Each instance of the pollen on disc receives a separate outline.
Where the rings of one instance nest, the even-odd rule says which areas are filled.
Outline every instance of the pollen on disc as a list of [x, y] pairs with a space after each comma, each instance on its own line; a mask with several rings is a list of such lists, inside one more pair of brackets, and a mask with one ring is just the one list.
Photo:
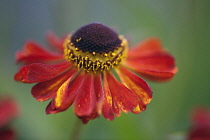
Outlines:
[[78, 48], [84, 52], [90, 52], [90, 53], [94, 52], [102, 54], [103, 53], [108, 53], [113, 51], [118, 47], [119, 47], [122, 41], [119, 38], [117, 33], [108, 27], [100, 23], [90, 23], [92, 24], [88, 24], [80, 28], [72, 35], [71, 40], [71, 41], [77, 49]]

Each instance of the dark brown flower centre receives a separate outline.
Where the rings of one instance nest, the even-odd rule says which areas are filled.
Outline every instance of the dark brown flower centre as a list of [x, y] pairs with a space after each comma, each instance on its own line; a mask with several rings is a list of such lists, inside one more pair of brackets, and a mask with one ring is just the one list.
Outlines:
[[71, 41], [74, 45], [77, 48], [83, 52], [86, 52], [93, 53], [93, 52], [101, 54], [106, 53], [113, 52], [116, 48], [120, 46], [122, 42], [119, 38], [117, 33], [111, 29], [104, 25], [100, 23], [91, 23], [80, 28], [72, 35], [71, 40]]
[[94, 23], [83, 26], [79, 29], [73, 34], [68, 36], [65, 40], [63, 46], [65, 47], [64, 51], [64, 55], [67, 61], [73, 62], [79, 69], [82, 69], [88, 72], [99, 72], [109, 70], [119, 65], [126, 56], [128, 49], [128, 44], [126, 39], [122, 36], [118, 36], [118, 34], [109, 28], [99, 23]]

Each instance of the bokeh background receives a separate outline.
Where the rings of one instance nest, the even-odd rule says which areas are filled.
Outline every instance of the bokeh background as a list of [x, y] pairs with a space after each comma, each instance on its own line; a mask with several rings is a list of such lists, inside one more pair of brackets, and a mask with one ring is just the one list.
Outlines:
[[13, 80], [13, 74], [18, 71], [18, 67], [15, 63], [15, 52], [21, 49], [26, 40], [31, 39], [38, 41], [42, 44], [46, 44], [44, 37], [47, 31], [52, 31], [60, 36], [71, 32], [85, 24], [93, 22], [101, 22], [108, 26], [115, 28], [121, 34], [128, 36], [132, 45], [148, 37], [157, 37], [161, 39], [163, 44], [175, 57], [179, 71], [172, 81], [165, 83], [153, 83], [148, 81], [154, 92], [152, 102], [147, 106], [147, 110], [137, 115], [132, 113], [124, 114], [112, 121], [108, 121], [101, 117], [91, 121], [83, 127], [80, 137], [82, 140], [90, 139], [105, 140], [109, 139], [132, 140], [140, 139], [145, 140], [184, 139], [184, 135], [190, 125], [189, 114], [192, 109], [197, 106], [210, 106], [210, 86], [209, 82], [210, 72], [210, 59], [209, 55], [210, 51], [210, 12], [209, 8], [210, 4], [210, 0], [149, 0], [145, 1], [135, 0], [54, 0], [0, 0], [0, 7], [0, 94], [13, 96], [19, 103], [21, 108], [21, 116], [12, 124], [18, 133], [18, 139], [23, 140], [33, 139], [36, 140], [44, 140], [49, 139], [54, 140], [61, 139], [65, 140], [69, 139], [72, 129], [77, 118], [74, 116], [72, 108], [62, 113], [51, 115], [45, 115], [45, 108], [49, 101], [40, 103], [35, 100], [30, 93], [31, 84], [26, 84], [18, 83]]

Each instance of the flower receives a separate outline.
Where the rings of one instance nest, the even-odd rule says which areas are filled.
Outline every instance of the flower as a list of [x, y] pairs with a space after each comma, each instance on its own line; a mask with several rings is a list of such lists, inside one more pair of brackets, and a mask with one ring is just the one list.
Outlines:
[[47, 39], [50, 45], [53, 46], [56, 52], [52, 52], [45, 49], [40, 45], [34, 42], [30, 41], [26, 43], [23, 50], [17, 52], [16, 57], [17, 62], [21, 62], [25, 65], [15, 74], [14, 79], [26, 83], [37, 83], [31, 90], [33, 96], [38, 101], [44, 101], [50, 99], [52, 99], [46, 109], [46, 114], [52, 114], [64, 111], [70, 107], [73, 103], [75, 114], [85, 123], [97, 117], [101, 114], [108, 120], [112, 120], [116, 117], [120, 116], [121, 112], [129, 113], [130, 112], [137, 114], [146, 109], [146, 105], [152, 100], [152, 91], [148, 84], [136, 74], [139, 74], [154, 81], [165, 81], [171, 79], [177, 71], [173, 57], [168, 52], [162, 48], [159, 40], [155, 38], [151, 38], [144, 41], [129, 50], [127, 41], [125, 37], [116, 33], [115, 31], [100, 23], [91, 23], [80, 28], [72, 34], [69, 35], [61, 39], [50, 33], [47, 35]]
[[19, 110], [16, 102], [10, 97], [3, 97], [5, 98], [0, 98], [0, 139], [3, 140], [12, 140], [16, 139], [16, 135], [14, 130], [11, 128], [10, 128], [9, 124], [11, 120], [18, 116], [19, 112]]
[[191, 117], [191, 123], [192, 121], [191, 127], [188, 133], [188, 139], [191, 140], [210, 140], [210, 109], [201, 107], [194, 109], [193, 113]]

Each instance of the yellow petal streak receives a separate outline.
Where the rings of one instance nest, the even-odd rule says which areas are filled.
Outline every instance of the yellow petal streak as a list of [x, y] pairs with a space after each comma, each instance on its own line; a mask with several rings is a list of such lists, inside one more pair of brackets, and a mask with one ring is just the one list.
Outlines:
[[64, 82], [60, 88], [58, 89], [57, 94], [55, 100], [55, 106], [58, 107], [62, 105], [62, 100], [63, 102], [62, 98], [66, 98], [64, 96], [65, 94], [63, 93], [67, 92], [68, 87], [67, 89], [69, 83], [71, 79], [70, 77], [68, 80]]
[[141, 112], [141, 109], [139, 105], [137, 106], [133, 109], [133, 112], [137, 113]]

